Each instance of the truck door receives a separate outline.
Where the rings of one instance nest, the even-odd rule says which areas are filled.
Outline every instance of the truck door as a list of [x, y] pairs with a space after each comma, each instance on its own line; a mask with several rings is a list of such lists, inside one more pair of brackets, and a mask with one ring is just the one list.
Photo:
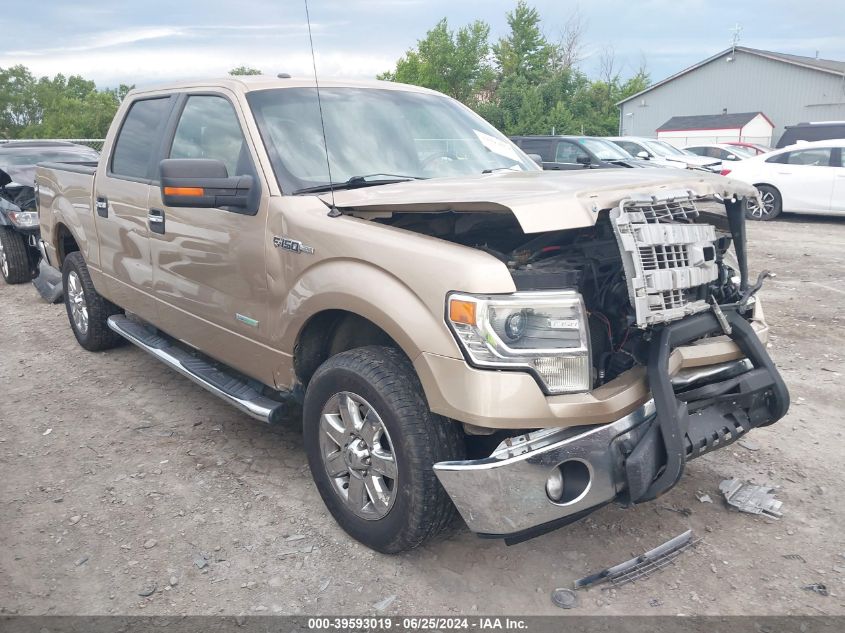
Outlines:
[[[252, 212], [219, 208], [168, 207], [163, 204], [160, 187], [153, 187], [149, 199], [149, 217], [156, 217], [155, 225], [151, 224], [151, 253], [153, 269], [153, 290], [159, 302], [160, 327], [167, 332], [201, 349], [213, 357], [247, 373], [244, 359], [250, 359], [249, 366], [254, 368], [269, 351], [260, 341], [268, 341], [266, 311], [268, 307], [264, 246], [267, 196], [262, 196], [262, 206]], [[268, 190], [255, 167], [257, 161], [243, 132], [242, 117], [237, 102], [225, 93], [205, 93], [182, 95], [163, 155], [168, 158], [217, 159], [226, 164], [228, 176], [249, 175], [262, 191]]]
[[170, 114], [174, 100], [169, 96], [135, 100], [130, 106], [115, 139], [110, 156], [100, 162], [95, 180], [95, 216], [100, 254], [99, 262], [106, 282], [109, 298], [122, 307], [152, 320], [155, 315], [155, 303], [151, 296], [153, 279], [149, 243], [148, 218], [148, 198], [151, 184], [157, 177], [157, 163], [166, 120]]

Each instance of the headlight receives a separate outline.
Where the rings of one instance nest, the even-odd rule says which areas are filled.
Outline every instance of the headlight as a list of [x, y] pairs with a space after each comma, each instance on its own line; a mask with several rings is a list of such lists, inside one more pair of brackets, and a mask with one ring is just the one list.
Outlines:
[[588, 391], [592, 385], [592, 368], [586, 310], [581, 295], [573, 291], [557, 291], [484, 296], [453, 294], [448, 297], [447, 320], [470, 364], [478, 367], [527, 370], [539, 378], [548, 393], [568, 393]]
[[38, 213], [31, 211], [10, 211], [7, 215], [13, 224], [19, 228], [30, 228], [37, 227], [39, 223]]

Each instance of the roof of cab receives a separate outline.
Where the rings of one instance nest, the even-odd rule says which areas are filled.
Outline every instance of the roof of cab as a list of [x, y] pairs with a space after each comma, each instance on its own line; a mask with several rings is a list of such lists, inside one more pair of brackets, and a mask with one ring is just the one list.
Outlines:
[[[261, 90], [287, 88], [316, 87], [314, 77], [298, 77], [280, 78], [270, 75], [252, 75], [250, 76], [231, 76], [220, 78], [188, 80], [130, 90], [129, 96], [152, 93], [171, 92], [200, 88], [225, 88], [235, 92], [244, 93]], [[333, 88], [342, 87], [399, 90], [432, 94], [440, 94], [435, 91], [417, 86], [387, 81], [371, 80], [357, 80], [326, 78], [319, 78], [319, 88]]]

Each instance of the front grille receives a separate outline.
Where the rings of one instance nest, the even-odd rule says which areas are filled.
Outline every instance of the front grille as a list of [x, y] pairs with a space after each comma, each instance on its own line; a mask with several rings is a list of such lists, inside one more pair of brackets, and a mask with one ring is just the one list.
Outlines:
[[645, 270], [662, 270], [676, 268], [681, 268], [689, 266], [689, 257], [686, 245], [654, 245], [650, 246], [640, 247], [639, 252]]
[[701, 294], [689, 290], [709, 283], [717, 278], [718, 270], [715, 260], [716, 229], [711, 225], [694, 223], [699, 214], [692, 192], [675, 192], [659, 198], [651, 196], [627, 199], [611, 212], [611, 221], [620, 247], [632, 305], [635, 309], [637, 324], [641, 327], [674, 320], [708, 309], [707, 301], [695, 298]]
[[645, 221], [649, 223], [671, 222], [676, 221], [691, 220], [698, 216], [698, 210], [693, 200], [689, 199], [677, 200], [652, 201], [647, 203], [640, 203], [638, 206], [638, 211], [643, 214]]

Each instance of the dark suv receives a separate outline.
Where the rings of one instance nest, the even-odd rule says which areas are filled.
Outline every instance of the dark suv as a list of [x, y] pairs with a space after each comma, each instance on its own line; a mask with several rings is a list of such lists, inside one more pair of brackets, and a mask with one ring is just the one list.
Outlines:
[[617, 145], [602, 138], [583, 136], [515, 136], [510, 139], [529, 155], [541, 156], [543, 168], [547, 170], [569, 170], [591, 168], [627, 168], [654, 167], [655, 165], [645, 160], [634, 157]]
[[827, 121], [825, 122], [803, 122], [796, 125], [786, 126], [785, 131], [778, 141], [776, 148], [778, 149], [792, 145], [799, 141], [819, 141], [845, 138], [845, 121]]

